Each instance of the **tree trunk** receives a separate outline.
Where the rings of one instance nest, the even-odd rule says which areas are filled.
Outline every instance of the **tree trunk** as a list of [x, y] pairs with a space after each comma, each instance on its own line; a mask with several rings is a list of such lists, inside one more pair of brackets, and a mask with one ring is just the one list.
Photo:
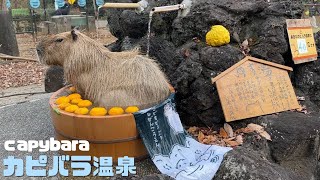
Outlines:
[[9, 55], [15, 56], [19, 56], [19, 52], [17, 42], [14, 28], [13, 24], [12, 17], [11, 13], [5, 8], [4, 7], [1, 11], [0, 9], [0, 22], [1, 26], [0, 31], [0, 53], [3, 53]]
[[92, 0], [94, 9], [95, 17], [95, 19], [98, 19], [98, 15], [100, 14], [97, 14], [96, 1], [97, 0]]
[[0, 10], [5, 10], [4, 7], [5, 0], [0, 0], [0, 7], [1, 9]]

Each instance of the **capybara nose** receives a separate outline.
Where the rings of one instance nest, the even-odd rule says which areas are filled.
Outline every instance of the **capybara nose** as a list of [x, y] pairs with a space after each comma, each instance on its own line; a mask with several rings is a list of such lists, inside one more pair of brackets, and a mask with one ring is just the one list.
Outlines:
[[38, 55], [42, 53], [42, 47], [41, 49], [38, 45], [36, 48], [36, 50]]

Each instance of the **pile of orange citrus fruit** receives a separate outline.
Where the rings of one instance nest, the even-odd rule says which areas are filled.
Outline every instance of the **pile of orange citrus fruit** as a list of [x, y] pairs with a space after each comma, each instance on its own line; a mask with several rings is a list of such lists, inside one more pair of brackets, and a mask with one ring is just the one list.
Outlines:
[[69, 90], [72, 93], [67, 96], [62, 96], [58, 98], [57, 98], [55, 102], [60, 110], [63, 110], [70, 113], [74, 113], [80, 115], [86, 115], [88, 114], [92, 116], [104, 116], [108, 114], [109, 115], [120, 115], [126, 113], [131, 114], [129, 113], [134, 113], [139, 111], [139, 108], [136, 106], [131, 106], [127, 107], [124, 111], [124, 109], [120, 107], [113, 107], [108, 110], [106, 108], [102, 107], [94, 107], [92, 102], [89, 100], [82, 99], [82, 96], [78, 93], [76, 93], [76, 89], [74, 87], [70, 87]]

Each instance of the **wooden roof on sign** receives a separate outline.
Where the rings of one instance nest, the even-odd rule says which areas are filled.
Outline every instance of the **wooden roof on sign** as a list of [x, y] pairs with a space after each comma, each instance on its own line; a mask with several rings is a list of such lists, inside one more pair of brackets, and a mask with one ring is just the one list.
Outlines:
[[211, 79], [212, 83], [212, 84], [223, 77], [227, 74], [235, 69], [240, 66], [247, 61], [252, 61], [263, 64], [278, 68], [289, 71], [293, 71], [294, 70], [290, 67], [278, 64], [264, 60], [256, 58], [249, 56], [246, 57], [240, 61], [223, 72], [217, 76]]

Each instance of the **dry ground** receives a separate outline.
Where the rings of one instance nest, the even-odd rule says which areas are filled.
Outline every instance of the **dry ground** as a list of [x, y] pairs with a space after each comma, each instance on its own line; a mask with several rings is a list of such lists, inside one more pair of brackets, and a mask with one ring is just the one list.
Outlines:
[[[12, 63], [9, 61], [4, 61], [0, 59], [0, 90], [7, 89], [13, 87], [18, 87], [36, 84], [42, 85], [44, 80], [45, 74], [46, 66], [36, 62], [18, 62]], [[17, 39], [19, 48], [20, 56], [30, 58], [36, 59], [36, 51], [35, 47], [37, 42], [34, 41], [31, 34], [18, 34]], [[100, 28], [98, 34], [94, 33], [87, 34], [91, 37], [104, 44], [108, 44], [113, 42], [117, 39], [111, 35], [107, 28]], [[46, 36], [38, 36], [36, 41], [38, 41]]]

